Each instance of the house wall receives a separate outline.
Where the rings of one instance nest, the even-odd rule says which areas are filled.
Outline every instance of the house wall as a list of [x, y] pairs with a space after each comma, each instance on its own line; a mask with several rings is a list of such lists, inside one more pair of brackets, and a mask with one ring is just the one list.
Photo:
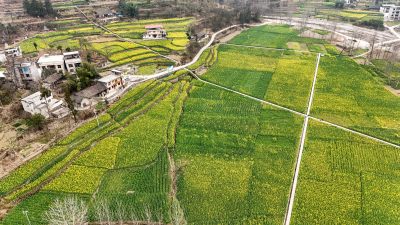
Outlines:
[[57, 72], [62, 73], [64, 74], [65, 72], [64, 61], [60, 62], [48, 63], [40, 63], [39, 65], [42, 70], [46, 68], [49, 69], [53, 69]]

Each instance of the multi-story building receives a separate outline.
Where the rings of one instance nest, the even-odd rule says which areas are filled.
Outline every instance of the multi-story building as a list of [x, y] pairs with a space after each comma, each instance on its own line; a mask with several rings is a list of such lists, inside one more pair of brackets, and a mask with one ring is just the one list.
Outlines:
[[41, 80], [41, 78], [42, 70], [33, 62], [29, 62], [22, 59], [17, 59], [14, 61], [14, 65], [15, 75], [21, 78], [22, 81], [32, 81], [37, 82]]
[[44, 116], [45, 118], [49, 118], [50, 114], [52, 114], [59, 118], [60, 118], [68, 114], [68, 113], [63, 106], [63, 101], [61, 100], [55, 99], [52, 94], [48, 97], [41, 97], [41, 92], [37, 92], [22, 99], [21, 98], [21, 102], [24, 110], [25, 111], [33, 115], [34, 114], [40, 114]]
[[4, 53], [6, 57], [18, 57], [22, 56], [22, 52], [20, 46], [16, 46], [18, 47], [9, 48], [5, 49]]
[[98, 80], [99, 83], [103, 84], [106, 88], [106, 96], [111, 96], [116, 93], [119, 89], [123, 88], [123, 80], [121, 76], [112, 74], [111, 75], [105, 76]]
[[380, 7], [380, 12], [383, 13], [384, 17], [384, 21], [391, 21], [400, 20], [400, 6], [397, 6], [393, 4], [385, 4]]
[[158, 24], [154, 25], [149, 25], [145, 26], [146, 31], [143, 36], [143, 39], [147, 40], [166, 39], [167, 35], [167, 33], [166, 31], [161, 24]]
[[65, 67], [64, 60], [64, 56], [62, 55], [51, 55], [45, 54], [39, 58], [38, 62], [37, 62], [39, 66], [42, 70], [48, 69], [48, 70], [57, 72], [65, 74], [64, 73], [66, 72]]
[[76, 68], [80, 67], [82, 62], [78, 51], [73, 51], [75, 52], [69, 52], [63, 53], [66, 69], [69, 73], [74, 74], [76, 73]]

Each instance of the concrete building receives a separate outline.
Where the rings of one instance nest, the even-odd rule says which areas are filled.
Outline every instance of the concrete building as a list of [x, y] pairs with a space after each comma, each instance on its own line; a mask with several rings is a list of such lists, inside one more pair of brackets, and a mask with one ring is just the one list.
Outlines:
[[114, 95], [118, 90], [122, 89], [124, 84], [121, 76], [113, 74], [103, 77], [97, 81], [106, 87], [106, 93], [105, 97], [108, 97]]
[[78, 51], [73, 51], [75, 52], [69, 52], [63, 53], [66, 69], [69, 73], [74, 74], [76, 73], [76, 68], [80, 67], [82, 63], [82, 61], [81, 59]]
[[105, 76], [98, 80], [96, 84], [86, 88], [74, 94], [73, 97], [77, 109], [86, 109], [90, 107], [95, 106], [98, 102], [107, 100], [109, 98], [122, 92], [118, 92], [124, 88], [124, 82], [121, 75], [110, 74], [112, 75]]
[[21, 98], [21, 102], [24, 110], [25, 111], [33, 115], [34, 114], [40, 114], [44, 116], [45, 118], [49, 118], [51, 113], [55, 117], [60, 118], [61, 118], [67, 115], [68, 113], [68, 109], [67, 111], [65, 107], [63, 107], [63, 102], [62, 100], [54, 99], [52, 94], [47, 98], [42, 98], [40, 92], [37, 92], [22, 99]]
[[94, 85], [86, 88], [74, 94], [72, 97], [78, 110], [82, 109], [86, 109], [91, 107], [94, 106], [105, 97], [107, 93], [107, 89], [103, 84], [99, 83], [98, 83]]
[[14, 61], [14, 65], [15, 75], [21, 78], [22, 81], [32, 81], [37, 82], [41, 80], [41, 77], [42, 71], [36, 64], [36, 63], [26, 61], [22, 59], [17, 59]]
[[64, 73], [66, 72], [64, 64], [64, 56], [62, 55], [51, 55], [45, 54], [39, 58], [38, 63], [39, 67], [43, 70], [47, 69], [53, 71], [57, 72], [65, 74]]
[[400, 6], [397, 6], [393, 4], [385, 4], [380, 7], [380, 12], [383, 13], [384, 17], [384, 21], [391, 21], [400, 20]]
[[143, 39], [148, 40], [166, 39], [167, 35], [167, 33], [166, 31], [161, 24], [156, 24], [158, 25], [149, 25], [145, 26], [146, 31], [143, 36]]
[[4, 53], [6, 57], [18, 57], [22, 56], [22, 52], [20, 46], [16, 46], [18, 47], [9, 48], [5, 49]]

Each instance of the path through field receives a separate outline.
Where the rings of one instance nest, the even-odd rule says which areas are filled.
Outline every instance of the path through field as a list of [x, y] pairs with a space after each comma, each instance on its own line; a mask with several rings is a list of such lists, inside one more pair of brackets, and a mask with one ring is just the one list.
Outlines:
[[302, 132], [300, 139], [300, 144], [298, 152], [297, 160], [296, 161], [296, 165], [292, 182], [289, 200], [288, 204], [287, 211], [285, 218], [285, 225], [289, 225], [293, 208], [294, 201], [297, 185], [299, 172], [300, 170], [300, 166], [304, 148], [307, 132], [309, 117], [311, 110], [314, 95], [315, 89], [315, 87], [319, 65], [321, 54], [322, 53], [318, 53], [317, 58], [314, 75], [312, 86], [309, 98], [306, 115], [305, 115], [303, 127]]

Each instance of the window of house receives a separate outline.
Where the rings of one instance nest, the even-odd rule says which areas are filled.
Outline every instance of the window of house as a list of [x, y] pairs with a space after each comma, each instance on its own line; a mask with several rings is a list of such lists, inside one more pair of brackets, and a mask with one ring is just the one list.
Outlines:
[[59, 68], [61, 68], [61, 65], [56, 66]]
[[73, 64], [69, 64], [69, 67], [73, 67]]

